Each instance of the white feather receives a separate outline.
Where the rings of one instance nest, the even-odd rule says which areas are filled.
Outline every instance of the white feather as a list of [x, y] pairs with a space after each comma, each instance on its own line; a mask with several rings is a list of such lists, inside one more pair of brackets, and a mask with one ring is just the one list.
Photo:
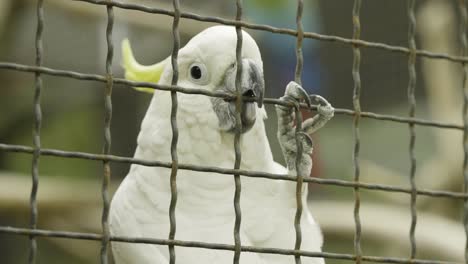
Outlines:
[[[233, 205], [234, 181], [232, 176], [183, 170], [177, 171], [178, 200], [176, 210], [177, 228], [176, 239], [228, 244], [233, 244], [234, 209]], [[160, 238], [167, 238], [169, 233], [170, 169], [132, 165], [131, 170], [115, 194], [112, 202], [110, 216], [110, 228], [113, 235]], [[242, 212], [241, 237], [242, 245], [293, 249], [295, 240], [294, 226], [295, 204], [295, 183], [257, 178], [242, 177], [241, 206]], [[234, 164], [233, 135], [219, 131], [217, 117], [213, 111], [208, 97], [178, 93], [179, 107], [177, 118], [179, 132], [178, 157], [180, 163], [233, 168]], [[170, 146], [172, 135], [170, 121], [170, 92], [160, 91], [155, 93], [141, 127], [135, 158], [148, 160], [171, 161]], [[206, 63], [210, 69], [218, 69], [220, 64], [228, 64], [235, 60], [236, 33], [234, 27], [218, 26], [207, 29], [193, 38], [179, 53], [179, 63], [192, 60], [194, 56]], [[274, 162], [264, 126], [265, 110], [261, 109], [254, 127], [243, 135], [241, 144], [242, 156], [241, 169], [274, 173], [287, 173], [287, 169]], [[116, 263], [168, 263], [168, 246], [112, 242]], [[233, 252], [192, 248], [176, 247], [177, 264], [232, 263]], [[302, 250], [321, 251], [322, 236], [307, 207], [304, 207], [302, 222], [303, 237]], [[247, 264], [262, 263], [293, 263], [293, 256], [283, 256], [242, 252], [241, 263]], [[262, 62], [258, 48], [253, 39], [244, 31], [243, 56], [252, 59], [261, 66]], [[159, 83], [170, 84], [171, 74], [170, 63], [164, 70]], [[186, 79], [186, 75], [181, 71], [179, 82], [181, 86], [193, 87]], [[302, 258], [302, 263], [323, 263], [323, 259], [311, 258]], [[222, 78], [221, 73], [214, 70], [210, 73], [213, 83]], [[214, 89], [208, 84], [202, 88]]]

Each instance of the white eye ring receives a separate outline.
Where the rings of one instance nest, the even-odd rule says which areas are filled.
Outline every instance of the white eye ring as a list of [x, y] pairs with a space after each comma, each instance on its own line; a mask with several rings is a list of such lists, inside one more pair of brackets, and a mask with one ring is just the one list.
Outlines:
[[190, 80], [194, 83], [199, 84], [204, 84], [208, 83], [209, 79], [209, 76], [208, 71], [205, 65], [201, 63], [196, 62], [191, 64], [188, 70], [188, 76]]

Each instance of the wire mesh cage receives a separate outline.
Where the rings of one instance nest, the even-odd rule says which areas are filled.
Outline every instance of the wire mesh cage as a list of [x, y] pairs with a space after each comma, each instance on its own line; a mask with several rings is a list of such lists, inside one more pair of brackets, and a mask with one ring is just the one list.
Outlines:
[[[168, 246], [170, 263], [176, 263], [175, 247], [195, 247], [216, 250], [226, 250], [234, 252], [233, 263], [242, 263], [242, 252], [289, 255], [298, 263], [305, 257], [323, 257], [326, 261], [341, 260], [356, 262], [403, 263], [448, 263], [444, 258], [439, 260], [418, 258], [416, 231], [418, 224], [417, 200], [421, 197], [445, 198], [451, 201], [460, 201], [463, 205], [463, 231], [468, 235], [468, 195], [466, 187], [468, 183], [468, 122], [467, 51], [466, 28], [468, 21], [466, 1], [458, 0], [460, 55], [441, 53], [420, 49], [416, 45], [416, 31], [415, 0], [407, 0], [408, 47], [361, 40], [361, 31], [361, 0], [355, 0], [350, 14], [353, 32], [352, 38], [348, 38], [305, 31], [302, 24], [304, 1], [296, 1], [296, 29], [247, 22], [243, 18], [243, 0], [235, 0], [236, 11], [233, 19], [202, 15], [184, 11], [178, 0], [172, 0], [172, 9], [114, 0], [74, 0], [81, 5], [91, 5], [96, 9], [106, 10], [105, 40], [106, 40], [105, 74], [92, 74], [44, 66], [43, 32], [45, 28], [44, 0], [38, 0], [36, 6], [35, 65], [0, 61], [0, 69], [34, 74], [33, 116], [33, 146], [0, 142], [0, 150], [5, 153], [15, 152], [31, 154], [32, 158], [32, 188], [30, 194], [30, 222], [28, 227], [0, 225], [0, 233], [27, 236], [29, 240], [29, 263], [37, 263], [37, 238], [46, 237], [101, 241], [100, 263], [108, 263], [110, 241], [164, 245]], [[239, 79], [237, 83], [237, 95], [178, 86], [177, 58], [180, 45], [180, 20], [206, 22], [234, 26], [237, 34], [237, 72], [241, 72], [242, 29], [288, 36], [296, 39], [295, 56], [295, 79], [299, 84], [304, 73], [302, 48], [304, 41], [310, 39], [325, 43], [339, 43], [351, 47], [353, 61], [351, 71], [353, 80], [352, 91], [352, 109], [336, 108], [335, 114], [352, 118], [353, 144], [352, 158], [353, 166], [352, 179], [320, 178], [302, 175], [298, 177], [282, 174], [274, 174], [258, 171], [248, 171], [240, 169], [241, 155], [240, 143], [241, 128], [237, 126], [234, 147], [236, 161], [234, 168], [213, 167], [202, 164], [189, 164], [179, 163], [177, 155], [178, 133], [176, 117], [178, 104], [177, 93], [184, 93], [235, 100], [239, 106], [246, 100], [254, 99], [241, 97]], [[242, 177], [252, 177], [297, 182], [297, 193], [301, 193], [302, 185], [310, 183], [327, 186], [336, 186], [353, 190], [354, 253], [341, 253], [329, 251], [313, 252], [301, 248], [301, 231], [299, 221], [303, 207], [302, 200], [298, 199], [295, 225], [296, 239], [295, 247], [288, 249], [255, 247], [242, 245], [239, 231], [242, 223], [240, 205]], [[72, 232], [38, 228], [38, 194], [40, 179], [40, 159], [48, 156], [62, 158], [88, 160], [103, 163], [101, 194], [102, 200], [101, 233]], [[41, 96], [44, 91], [43, 79], [48, 76], [96, 82], [104, 91], [104, 115], [103, 126], [104, 144], [101, 153], [69, 151], [58, 148], [44, 148], [41, 143], [41, 127], [43, 123], [43, 111], [41, 107]], [[163, 167], [171, 170], [171, 198], [169, 207], [170, 231], [167, 238], [148, 238], [116, 236], [110, 235], [108, 219], [111, 197], [111, 163], [138, 164], [145, 166]], [[171, 92], [172, 109], [170, 118], [172, 131], [171, 162], [144, 160], [113, 154], [111, 150], [111, 124], [113, 112], [112, 95], [117, 84], [123, 87], [142, 87]], [[180, 169], [202, 172], [212, 172], [234, 177], [235, 190], [233, 208], [236, 217], [233, 231], [234, 245], [176, 240], [177, 173]], [[113, 75], [113, 66], [116, 62], [114, 54], [114, 11], [122, 9], [145, 13], [154, 16], [167, 16], [172, 18], [172, 52], [171, 59], [174, 74], [170, 85], [131, 81]], [[408, 201], [411, 219], [407, 238], [410, 245], [409, 255], [405, 257], [367, 255], [361, 248], [362, 231], [361, 190], [405, 194]], [[409, 143], [409, 186], [362, 182], [360, 177], [362, 168], [361, 153], [361, 126], [363, 119], [407, 124]], [[363, 111], [361, 107], [361, 53], [362, 49], [374, 49], [405, 56], [407, 60], [407, 115], [389, 115]], [[453, 150], [455, 156], [463, 156], [463, 167], [456, 169], [463, 173], [463, 191], [456, 191], [418, 187], [416, 180], [416, 127], [431, 127], [442, 130], [451, 130], [460, 132], [459, 140], [460, 150]], [[464, 120], [462, 124], [416, 117], [416, 82], [418, 74], [416, 67], [418, 57], [430, 60], [441, 60], [457, 67], [462, 71], [462, 78], [457, 81], [463, 101], [460, 111]], [[263, 103], [269, 105], [281, 105], [292, 107], [292, 105], [276, 98], [261, 98]], [[468, 262], [468, 247], [464, 247], [465, 261]], [[240, 125], [240, 111], [236, 122]]]

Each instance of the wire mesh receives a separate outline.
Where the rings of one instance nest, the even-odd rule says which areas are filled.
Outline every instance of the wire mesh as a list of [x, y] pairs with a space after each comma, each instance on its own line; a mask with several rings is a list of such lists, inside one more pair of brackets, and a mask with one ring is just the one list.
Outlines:
[[[37, 252], [36, 237], [53, 237], [101, 241], [101, 263], [108, 263], [108, 241], [165, 245], [169, 248], [170, 264], [176, 263], [175, 247], [194, 247], [218, 250], [234, 251], [233, 263], [239, 263], [242, 252], [253, 252], [294, 256], [296, 263], [301, 263], [301, 257], [319, 257], [354, 261], [358, 263], [369, 261], [381, 263], [449, 263], [445, 261], [416, 259], [416, 251], [415, 231], [417, 223], [416, 208], [416, 199], [418, 195], [464, 200], [464, 224], [465, 232], [468, 238], [468, 124], [467, 51], [466, 28], [468, 19], [465, 0], [459, 0], [461, 18], [460, 35], [462, 51], [460, 56], [438, 53], [416, 49], [415, 30], [414, 0], [408, 0], [408, 14], [409, 26], [408, 30], [409, 48], [361, 40], [360, 35], [361, 30], [360, 17], [361, 0], [355, 0], [352, 12], [353, 39], [304, 31], [302, 26], [303, 0], [297, 0], [296, 30], [249, 23], [242, 20], [242, 0], [236, 0], [236, 12], [235, 21], [217, 17], [200, 15], [181, 11], [179, 0], [173, 0], [173, 10], [152, 7], [109, 0], [75, 0], [73, 1], [105, 6], [107, 11], [107, 25], [106, 30], [107, 54], [105, 63], [106, 75], [91, 74], [59, 69], [54, 69], [42, 66], [43, 49], [42, 44], [42, 37], [44, 17], [43, 0], [37, 0], [36, 57], [36, 66], [7, 62], [0, 62], [0, 69], [35, 73], [33, 147], [0, 143], [0, 150], [8, 152], [32, 153], [32, 187], [30, 199], [30, 208], [31, 212], [29, 228], [23, 228], [0, 226], [0, 233], [8, 233], [29, 236], [30, 240], [29, 263], [35, 263]], [[302, 118], [300, 110], [308, 107], [303, 104], [298, 105], [273, 98], [259, 98], [263, 103], [286, 106], [295, 108], [297, 153], [296, 161], [297, 177], [284, 174], [275, 174], [257, 171], [240, 170], [241, 156], [242, 125], [240, 113], [244, 101], [254, 101], [259, 99], [243, 97], [241, 89], [242, 57], [242, 28], [266, 31], [276, 34], [283, 34], [296, 37], [296, 60], [295, 81], [301, 83], [302, 66], [303, 62], [302, 45], [304, 37], [323, 41], [338, 42], [351, 45], [353, 52], [353, 62], [352, 73], [354, 83], [353, 94], [353, 109], [336, 109], [337, 114], [353, 116], [354, 148], [353, 155], [354, 177], [352, 181], [316, 178], [299, 174], [298, 163], [301, 158], [301, 148], [300, 137]], [[102, 161], [104, 166], [102, 189], [103, 208], [101, 221], [102, 234], [44, 230], [37, 228], [37, 194], [39, 182], [39, 156], [45, 156]], [[105, 83], [105, 94], [104, 145], [102, 154], [98, 154], [41, 148], [40, 133], [42, 119], [41, 100], [42, 80], [41, 75], [50, 75]], [[171, 196], [169, 213], [170, 227], [168, 239], [115, 236], [110, 234], [108, 220], [110, 202], [109, 197], [109, 186], [111, 175], [110, 166], [111, 162], [170, 168], [171, 172], [170, 180]], [[171, 162], [154, 161], [111, 155], [111, 149], [112, 89], [114, 84], [122, 84], [126, 87], [144, 87], [171, 92]], [[114, 23], [113, 8], [120, 8], [173, 17], [172, 31], [173, 39], [173, 47], [171, 59], [173, 73], [171, 85], [165, 85], [114, 78], [112, 73], [113, 53], [112, 35]], [[234, 198], [235, 221], [234, 228], [234, 245], [179, 240], [175, 239], [176, 230], [177, 178], [177, 170], [188, 170], [234, 176], [235, 189]], [[235, 165], [233, 169], [191, 164], [178, 163], [177, 154], [178, 131], [176, 118], [178, 105], [177, 96], [178, 92], [189, 94], [197, 94], [236, 101], [236, 124], [234, 145], [235, 157]], [[237, 95], [178, 86], [178, 74], [177, 59], [180, 46], [179, 23], [181, 18], [235, 26], [237, 35], [236, 56], [237, 65], [236, 86]], [[296, 182], [296, 195], [297, 209], [294, 223], [296, 238], [294, 249], [267, 248], [242, 245], [240, 236], [241, 216], [240, 204], [241, 190], [241, 176], [290, 181]], [[302, 185], [309, 182], [354, 189], [355, 204], [354, 211], [355, 231], [354, 254], [346, 254], [327, 252], [312, 252], [301, 249], [301, 235], [300, 221], [302, 213]], [[401, 258], [367, 256], [363, 254], [361, 246], [360, 199], [360, 189], [405, 193], [410, 195], [411, 223], [409, 235], [411, 252], [409, 259]], [[360, 143], [359, 122], [362, 117], [408, 124], [410, 135], [409, 151], [410, 161], [410, 188], [361, 182], [359, 162]], [[361, 48], [372, 48], [406, 54], [408, 58], [408, 95], [409, 113], [408, 117], [394, 116], [361, 111], [360, 100], [361, 87], [360, 72]], [[465, 187], [463, 192], [457, 192], [423, 189], [418, 189], [415, 183], [416, 162], [414, 152], [416, 138], [415, 125], [458, 130], [463, 132], [464, 162], [463, 170]], [[416, 57], [428, 58], [445, 60], [461, 64], [463, 68], [463, 89], [464, 99], [463, 116], [464, 124], [458, 124], [415, 118]], [[468, 264], [468, 245], [465, 249], [465, 259]], [[311, 110], [316, 110], [317, 106], [312, 106]]]

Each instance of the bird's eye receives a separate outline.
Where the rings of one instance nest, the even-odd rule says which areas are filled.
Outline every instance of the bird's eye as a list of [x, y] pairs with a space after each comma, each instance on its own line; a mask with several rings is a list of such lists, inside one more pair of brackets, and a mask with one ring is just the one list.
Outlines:
[[207, 82], [208, 78], [208, 73], [206, 68], [205, 65], [204, 65], [200, 63], [193, 63], [189, 68], [189, 76], [192, 81], [193, 82], [199, 84], [203, 84]]
[[201, 78], [202, 77], [202, 73], [200, 67], [196, 65], [194, 66], [190, 69], [190, 71], [192, 78], [197, 80]]

